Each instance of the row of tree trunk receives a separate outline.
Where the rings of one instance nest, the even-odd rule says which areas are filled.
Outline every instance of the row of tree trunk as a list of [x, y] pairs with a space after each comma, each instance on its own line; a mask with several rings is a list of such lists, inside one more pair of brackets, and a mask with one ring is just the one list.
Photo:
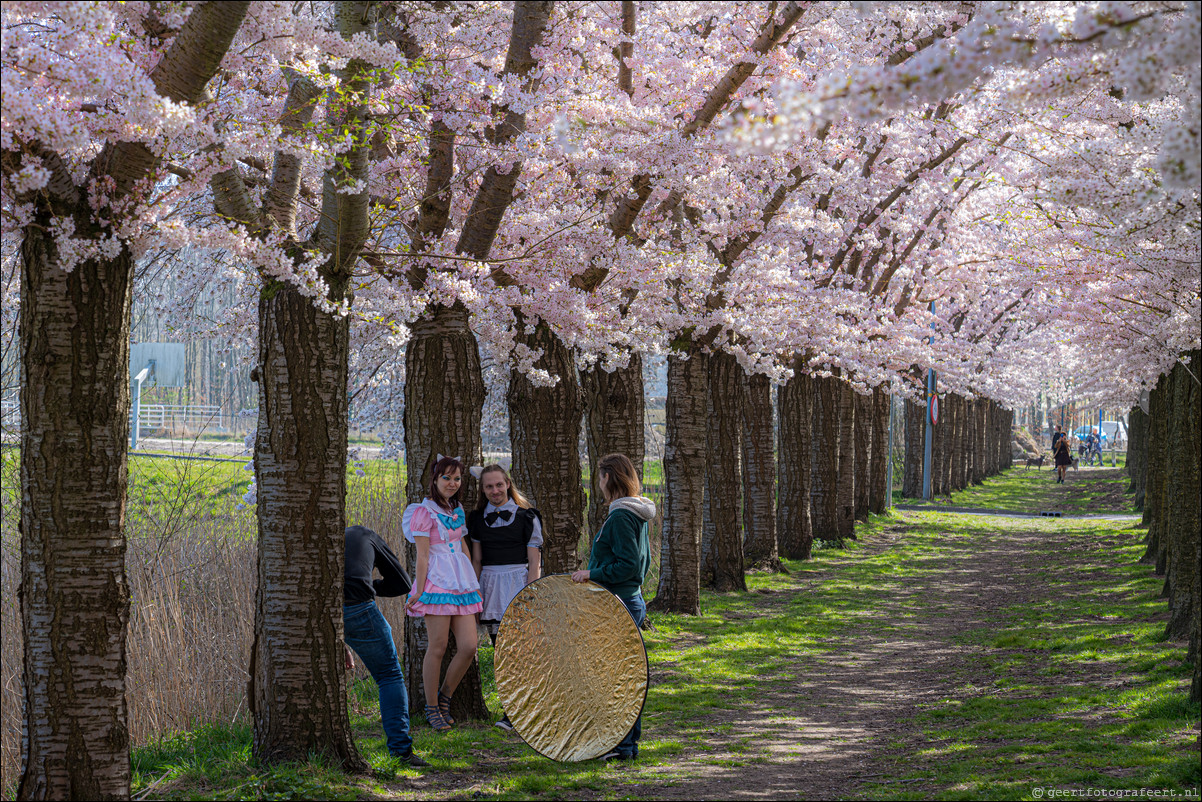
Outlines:
[[[942, 397], [939, 423], [933, 426], [931, 480], [931, 495], [944, 495], [981, 483], [984, 479], [1010, 467], [1012, 462], [1011, 435], [1014, 413], [989, 399], [968, 399], [958, 394], [950, 393]], [[928, 413], [922, 404], [907, 400], [905, 408], [905, 464], [902, 488], [902, 495], [909, 498], [923, 498], [923, 466]]]
[[1201, 608], [1199, 564], [1202, 560], [1202, 490], [1199, 471], [1202, 464], [1202, 413], [1198, 367], [1202, 360], [1202, 352], [1195, 350], [1185, 355], [1170, 372], [1161, 375], [1149, 398], [1148, 414], [1138, 407], [1131, 410], [1127, 469], [1137, 504], [1142, 505], [1147, 547], [1143, 560], [1154, 565], [1156, 574], [1166, 578], [1162, 595], [1168, 601], [1169, 613], [1166, 638], [1189, 641], [1187, 661], [1194, 665], [1191, 700], [1196, 703], [1202, 696], [1200, 685], [1199, 618]]

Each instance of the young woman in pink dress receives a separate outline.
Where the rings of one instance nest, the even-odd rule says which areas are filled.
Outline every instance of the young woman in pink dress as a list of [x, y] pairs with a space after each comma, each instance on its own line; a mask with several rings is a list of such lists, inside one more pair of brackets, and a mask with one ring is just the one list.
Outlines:
[[[458, 458], [438, 456], [433, 469], [428, 496], [422, 503], [409, 505], [403, 513], [402, 528], [407, 540], [416, 545], [417, 556], [413, 586], [404, 606], [409, 616], [425, 618], [428, 642], [422, 668], [427, 720], [436, 731], [445, 732], [455, 723], [450, 714], [451, 697], [475, 656], [477, 641], [476, 615], [483, 608], [480, 588], [470, 557], [462, 542], [467, 533], [465, 514], [459, 498], [465, 467]], [[456, 652], [440, 685], [440, 670], [450, 631], [455, 634]]]

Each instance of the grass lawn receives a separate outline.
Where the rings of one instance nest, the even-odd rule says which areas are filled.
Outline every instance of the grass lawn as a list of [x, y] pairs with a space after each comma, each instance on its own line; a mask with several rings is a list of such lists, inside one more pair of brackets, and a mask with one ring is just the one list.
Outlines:
[[[701, 617], [652, 614], [656, 630], [645, 634], [652, 674], [639, 761], [634, 765], [556, 764], [486, 722], [462, 725], [443, 737], [414, 720], [417, 749], [435, 765], [423, 772], [399, 768], [386, 756], [372, 681], [356, 682], [351, 704], [359, 747], [374, 768], [371, 776], [348, 776], [319, 762], [263, 768], [250, 761], [250, 730], [245, 724], [206, 727], [134, 750], [135, 793], [168, 798], [440, 798], [467, 799], [589, 798], [726, 798], [743, 791], [773, 798], [842, 797], [877, 799], [1038, 798], [1034, 789], [1197, 789], [1199, 783], [1198, 706], [1187, 704], [1190, 667], [1184, 663], [1184, 644], [1165, 642], [1161, 580], [1139, 563], [1143, 532], [1125, 521], [1028, 520], [949, 515], [933, 510], [876, 517], [844, 548], [822, 548], [807, 563], [789, 562], [790, 574], [750, 574], [748, 593], [703, 594]], [[974, 491], [993, 494], [976, 506], [1043, 502], [1035, 495], [1052, 487], [1046, 471], [1039, 486], [1020, 470]], [[500, 714], [492, 684], [490, 647], [479, 651], [489, 705]], [[1111, 479], [1108, 498], [1126, 486]]]
[[1124, 492], [1130, 483], [1123, 468], [1084, 468], [1067, 471], [1065, 484], [1055, 482], [1055, 473], [1046, 467], [1042, 470], [1016, 467], [1003, 474], [985, 479], [982, 483], [946, 496], [939, 496], [929, 502], [919, 499], [905, 499], [896, 491], [893, 499], [897, 504], [961, 507], [1035, 513], [1047, 510], [1079, 514], [1095, 512], [1134, 513], [1133, 496]]

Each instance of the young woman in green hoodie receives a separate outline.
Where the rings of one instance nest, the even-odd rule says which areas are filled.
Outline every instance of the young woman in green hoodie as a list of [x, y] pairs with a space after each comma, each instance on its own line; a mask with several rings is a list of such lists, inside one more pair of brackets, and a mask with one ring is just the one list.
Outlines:
[[[648, 524], [657, 511], [653, 501], [641, 495], [641, 484], [631, 459], [621, 454], [609, 454], [598, 462], [600, 490], [609, 504], [607, 517], [593, 543], [588, 568], [574, 572], [571, 578], [577, 582], [594, 581], [611, 591], [623, 602], [637, 625], [641, 626], [646, 617], [646, 605], [641, 594], [641, 585], [651, 564]], [[615, 750], [602, 757], [606, 760], [632, 760], [637, 757], [641, 726], [641, 715], [631, 730]]]

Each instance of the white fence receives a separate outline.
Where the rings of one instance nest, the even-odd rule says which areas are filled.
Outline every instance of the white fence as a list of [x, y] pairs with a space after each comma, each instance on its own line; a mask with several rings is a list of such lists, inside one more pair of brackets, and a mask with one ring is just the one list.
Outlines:
[[[217, 405], [181, 405], [144, 403], [140, 405], [139, 424], [141, 437], [158, 432], [180, 433], [184, 432], [197, 433], [204, 431], [229, 432], [232, 421]], [[0, 417], [5, 432], [15, 435], [20, 431], [20, 410], [19, 399], [14, 396], [0, 399]]]
[[139, 410], [139, 422], [140, 438], [159, 431], [168, 432], [178, 432], [187, 431], [195, 433], [207, 430], [221, 432], [228, 431], [228, 422], [219, 406], [211, 405], [179, 405], [148, 403], [142, 403]]

